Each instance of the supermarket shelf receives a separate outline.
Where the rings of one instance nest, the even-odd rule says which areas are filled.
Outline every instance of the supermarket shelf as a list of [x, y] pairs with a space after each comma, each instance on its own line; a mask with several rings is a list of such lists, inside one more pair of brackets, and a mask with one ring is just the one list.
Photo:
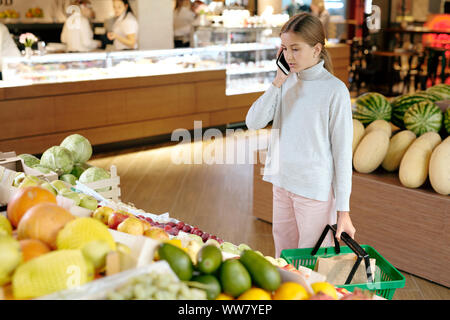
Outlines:
[[271, 44], [253, 43], [233, 43], [235, 44], [226, 45], [224, 49], [228, 52], [235, 52], [254, 51], [273, 50], [277, 50], [276, 46]]

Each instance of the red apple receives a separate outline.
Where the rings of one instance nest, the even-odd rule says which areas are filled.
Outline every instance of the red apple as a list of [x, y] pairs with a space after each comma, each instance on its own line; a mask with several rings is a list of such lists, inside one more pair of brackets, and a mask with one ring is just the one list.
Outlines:
[[130, 217], [129, 216], [118, 212], [114, 212], [109, 216], [108, 223], [108, 227], [116, 230], [118, 225], [126, 219]]
[[176, 227], [177, 229], [182, 230], [184, 228], [185, 224], [184, 222], [178, 222], [176, 225]]
[[191, 230], [191, 226], [190, 226], [186, 224], [182, 229], [182, 231], [187, 232], [185, 233], [189, 233]]

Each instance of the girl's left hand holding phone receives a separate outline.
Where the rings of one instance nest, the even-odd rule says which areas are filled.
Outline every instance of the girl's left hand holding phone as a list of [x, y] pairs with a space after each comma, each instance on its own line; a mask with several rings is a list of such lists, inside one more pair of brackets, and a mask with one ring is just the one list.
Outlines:
[[[288, 75], [285, 75], [277, 66], [277, 73], [275, 78], [273, 82], [273, 86], [274, 85], [279, 88], [280, 88], [285, 81], [288, 77]], [[284, 50], [280, 47], [277, 53], [276, 57], [278, 57], [283, 51]]]

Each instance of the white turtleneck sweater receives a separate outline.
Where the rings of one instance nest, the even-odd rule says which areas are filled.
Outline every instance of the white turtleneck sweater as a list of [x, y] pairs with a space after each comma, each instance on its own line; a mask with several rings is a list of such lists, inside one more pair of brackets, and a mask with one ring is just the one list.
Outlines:
[[270, 182], [275, 185], [300, 196], [321, 201], [328, 201], [331, 186], [333, 187], [337, 211], [350, 211], [349, 207], [352, 179], [352, 150], [353, 128], [350, 95], [345, 84], [322, 67], [324, 63], [322, 59], [318, 64], [298, 73], [291, 73], [279, 89], [272, 84], [265, 93], [256, 100], [248, 112], [246, 119], [246, 124], [249, 129], [260, 129], [266, 127], [269, 122], [273, 120], [270, 143], [266, 161], [263, 180]]

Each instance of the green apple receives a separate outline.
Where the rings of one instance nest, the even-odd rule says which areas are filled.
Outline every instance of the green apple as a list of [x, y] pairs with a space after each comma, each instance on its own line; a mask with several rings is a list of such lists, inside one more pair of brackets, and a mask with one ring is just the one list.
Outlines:
[[59, 179], [59, 180], [64, 181], [72, 185], [76, 185], [77, 177], [71, 174], [63, 174]]
[[58, 193], [60, 193], [62, 189], [68, 189], [68, 187], [63, 181], [59, 180], [55, 180], [51, 182], [51, 185], [56, 188], [56, 191], [57, 189]]
[[238, 246], [238, 250], [242, 252], [242, 251], [247, 250], [251, 250], [251, 248], [246, 244], [242, 243]]
[[98, 205], [98, 201], [93, 197], [88, 195], [80, 194], [80, 202], [79, 206], [90, 210], [92, 211], [96, 210]]
[[105, 267], [106, 263], [106, 257], [109, 252], [112, 251], [110, 246], [108, 242], [101, 240], [95, 240], [87, 243], [83, 246], [81, 250], [83, 254], [83, 256], [93, 264], [95, 269], [99, 270]]
[[57, 191], [49, 182], [45, 182], [40, 185], [40, 187], [41, 187], [48, 190], [48, 191], [52, 192], [55, 196], [58, 195]]
[[75, 192], [71, 191], [67, 189], [67, 191], [65, 190], [63, 190], [60, 194], [65, 197], [73, 200], [74, 201], [76, 206], [78, 206], [80, 203], [81, 199], [79, 194]]
[[40, 179], [34, 176], [28, 175], [22, 181], [19, 186], [19, 188], [23, 188], [31, 186], [39, 186], [41, 181]]
[[9, 282], [14, 271], [19, 265], [22, 261], [22, 254], [20, 245], [17, 240], [10, 236], [4, 235], [0, 235], [0, 286], [1, 286]]

